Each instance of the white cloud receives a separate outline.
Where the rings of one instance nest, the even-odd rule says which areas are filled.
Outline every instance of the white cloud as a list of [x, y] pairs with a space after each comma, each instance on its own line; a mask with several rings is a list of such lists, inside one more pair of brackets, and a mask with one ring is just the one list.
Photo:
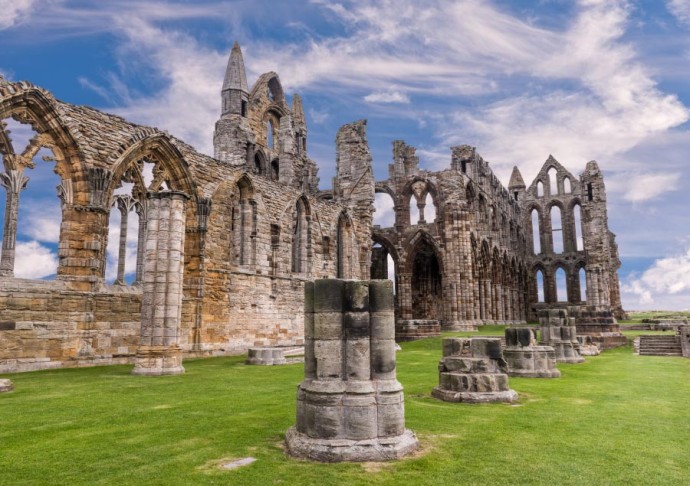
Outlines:
[[667, 3], [667, 8], [680, 22], [685, 24], [690, 25], [690, 0], [669, 0]]
[[663, 309], [684, 308], [690, 307], [690, 248], [681, 254], [656, 260], [652, 266], [641, 274], [633, 274], [626, 281], [622, 282], [621, 290], [624, 301], [631, 308]]
[[17, 241], [15, 248], [15, 264], [14, 273], [16, 277], [21, 278], [41, 279], [56, 274], [58, 264], [57, 255], [50, 249], [42, 245], [36, 241], [29, 241], [27, 242]]
[[7, 29], [23, 21], [30, 12], [35, 3], [35, 0], [0, 0], [0, 30]]
[[672, 173], [626, 173], [616, 174], [616, 178], [620, 180], [620, 184], [624, 186], [624, 191], [623, 198], [628, 201], [635, 202], [647, 201], [676, 190], [680, 188], [680, 175], [677, 171]]
[[392, 198], [387, 193], [377, 193], [375, 198], [374, 205], [375, 209], [373, 221], [373, 225], [378, 225], [385, 228], [394, 226], [395, 221], [394, 202]]
[[388, 91], [379, 91], [371, 93], [365, 96], [364, 100], [369, 103], [400, 103], [407, 104], [411, 102], [407, 94], [396, 90], [390, 90]]

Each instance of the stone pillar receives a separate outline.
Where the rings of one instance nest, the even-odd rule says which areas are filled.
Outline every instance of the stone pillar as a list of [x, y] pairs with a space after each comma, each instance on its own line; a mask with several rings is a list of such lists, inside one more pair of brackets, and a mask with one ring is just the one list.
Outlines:
[[432, 396], [443, 401], [471, 403], [512, 402], [518, 399], [517, 393], [509, 388], [507, 369], [501, 350], [501, 343], [499, 338], [448, 338], [443, 340], [443, 356], [439, 364], [439, 385], [432, 390]]
[[185, 224], [185, 202], [188, 196], [175, 190], [148, 194], [148, 229], [146, 239], [146, 253], [144, 263], [141, 338], [135, 361], [135, 367], [132, 373], [138, 375], [160, 375], [179, 374], [184, 372], [179, 344], [182, 300], [182, 287], [184, 256]]
[[540, 344], [553, 347], [556, 353], [557, 362], [568, 363], [581, 363], [585, 361], [581, 356], [579, 342], [577, 339], [576, 327], [574, 318], [569, 318], [567, 310], [561, 309], [543, 309], [538, 311], [538, 315], [541, 327], [541, 340]]
[[286, 446], [289, 454], [324, 462], [355, 461], [377, 461], [397, 459], [417, 449], [418, 443], [415, 434], [404, 428], [404, 411], [402, 387], [396, 378], [394, 307], [391, 281], [378, 280], [369, 282], [322, 279], [305, 285], [305, 375], [297, 394], [297, 424], [286, 432]]
[[683, 357], [690, 358], [690, 325], [684, 325], [680, 327], [678, 332], [680, 336], [682, 353]]
[[550, 346], [538, 346], [536, 342], [534, 331], [530, 328], [507, 328], [505, 331], [506, 347], [502, 353], [507, 363], [509, 376], [544, 378], [555, 378], [560, 377], [560, 372], [556, 367], [556, 356], [554, 348]]
[[3, 232], [2, 247], [2, 253], [0, 259], [0, 276], [6, 276], [10, 277], [14, 275], [15, 250], [17, 226], [19, 198], [19, 194], [27, 185], [29, 178], [24, 175], [22, 170], [10, 170], [4, 173], [0, 173], [0, 184], [6, 189], [6, 201]]

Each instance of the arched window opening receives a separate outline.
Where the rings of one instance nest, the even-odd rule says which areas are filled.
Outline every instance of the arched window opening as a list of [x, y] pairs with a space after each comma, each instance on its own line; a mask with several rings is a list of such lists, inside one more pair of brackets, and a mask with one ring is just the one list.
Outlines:
[[443, 317], [442, 278], [440, 263], [432, 246], [427, 241], [423, 241], [416, 248], [413, 256], [411, 269], [412, 269], [411, 287], [412, 295], [412, 313], [414, 319], [439, 320]]
[[147, 224], [146, 209], [146, 193], [171, 190], [170, 174], [159, 161], [144, 158], [131, 164], [118, 182], [111, 199], [105, 267], [105, 282], [122, 285], [142, 282], [143, 272], [144, 248]]
[[587, 298], [587, 291], [586, 272], [584, 267], [581, 267], [578, 272], [579, 285], [580, 289], [580, 302], [586, 302]]
[[559, 267], [555, 272], [556, 294], [556, 302], [568, 302], [567, 281], [566, 273], [564, 269]]
[[541, 303], [545, 302], [544, 285], [544, 279], [542, 270], [537, 270], [536, 274], [537, 296], [537, 302]]
[[544, 195], [544, 186], [542, 182], [543, 181], [538, 181], [537, 184], [536, 189], [537, 187], [537, 197], [543, 197]]
[[425, 199], [425, 205], [424, 218], [427, 223], [434, 223], [436, 219], [437, 209], [434, 202], [432, 195], [428, 192]]
[[264, 170], [264, 164], [263, 159], [261, 155], [257, 153], [254, 158], [254, 169], [255, 173], [260, 175], [263, 174]]
[[573, 216], [575, 228], [575, 232], [576, 244], [577, 251], [583, 251], [584, 247], [582, 231], [581, 206], [577, 203], [573, 208]]
[[587, 186], [587, 193], [588, 201], [593, 201], [593, 190], [592, 183], [588, 183]]
[[415, 196], [411, 195], [409, 201], [409, 205], [410, 225], [418, 225], [420, 218], [420, 213]]
[[27, 123], [20, 122], [12, 118], [0, 120], [0, 128], [10, 143], [8, 147], [0, 148], [16, 155], [11, 158], [3, 155], [0, 176], [0, 185], [4, 190], [0, 197], [3, 201], [0, 210], [4, 216], [4, 223], [0, 235], [3, 239], [0, 269], [1, 275], [13, 275], [20, 278], [45, 279], [53, 279], [57, 272], [58, 260], [57, 255], [62, 213], [59, 199], [62, 181], [56, 170], [54, 155], [50, 149], [41, 146], [38, 133]]
[[308, 249], [309, 233], [307, 212], [304, 201], [301, 198], [296, 205], [294, 218], [293, 229], [292, 254], [292, 271], [296, 273], [307, 273], [308, 269]]
[[[353, 259], [352, 255], [354, 246], [352, 241], [353, 237], [351, 224], [348, 218], [343, 214], [341, 214], [338, 221], [337, 234], [337, 278], [352, 278]], [[382, 252], [379, 252], [379, 256], [381, 256]]]
[[552, 234], [553, 250], [554, 253], [563, 253], [564, 249], [563, 235], [562, 226], [562, 217], [560, 208], [557, 206], [552, 206], [551, 210], [550, 210]]
[[267, 139], [266, 144], [269, 149], [273, 149], [274, 147], [274, 128], [272, 120], [268, 119], [270, 120], [267, 120]]
[[274, 181], [279, 181], [279, 176], [280, 172], [279, 167], [279, 159], [275, 158], [271, 163], [271, 168], [270, 179]]
[[396, 287], [395, 268], [394, 261], [391, 255], [389, 253], [387, 256], [387, 267], [388, 271], [387, 278], [393, 282], [393, 287], [394, 295], [396, 292]]
[[541, 241], [540, 228], [539, 213], [536, 208], [531, 211], [532, 232], [533, 240], [533, 246], [534, 254], [537, 255], [541, 253]]
[[233, 238], [235, 245], [235, 260], [238, 265], [245, 267], [253, 266], [255, 252], [256, 220], [257, 215], [256, 210], [256, 204], [253, 197], [253, 192], [247, 180], [240, 180], [237, 185], [236, 192], [239, 199], [233, 212]]
[[373, 224], [385, 228], [393, 227], [395, 223], [395, 214], [393, 198], [388, 193], [382, 192], [375, 194], [374, 206], [375, 210], [373, 220]]
[[549, 179], [549, 195], [557, 195], [559, 192], [558, 188], [557, 175], [557, 171], [555, 168], [551, 167], [547, 172]]
[[571, 183], [570, 178], [566, 176], [563, 180], [564, 192], [564, 193], [569, 194], [572, 192], [572, 187]]

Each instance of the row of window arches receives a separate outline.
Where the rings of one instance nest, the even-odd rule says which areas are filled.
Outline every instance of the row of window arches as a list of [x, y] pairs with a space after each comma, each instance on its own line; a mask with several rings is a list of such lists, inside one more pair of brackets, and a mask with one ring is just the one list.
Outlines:
[[561, 254], [567, 252], [576, 252], [584, 250], [582, 207], [579, 199], [575, 199], [566, 207], [558, 201], [551, 202], [544, 210], [538, 205], [532, 205], [529, 211], [530, 216], [529, 220], [532, 236], [532, 249], [534, 255], [549, 253]]
[[576, 267], [569, 269], [561, 265], [556, 265], [551, 269], [547, 269], [541, 266], [537, 266], [534, 271], [535, 296], [538, 303], [552, 303], [565, 302], [577, 304], [587, 301], [587, 284], [586, 271], [584, 263], [579, 263]]
[[573, 191], [573, 184], [570, 176], [567, 175], [559, 176], [558, 170], [554, 167], [550, 167], [547, 171], [546, 185], [541, 179], [537, 179], [536, 190], [536, 197], [555, 196], [565, 194], [571, 194]]

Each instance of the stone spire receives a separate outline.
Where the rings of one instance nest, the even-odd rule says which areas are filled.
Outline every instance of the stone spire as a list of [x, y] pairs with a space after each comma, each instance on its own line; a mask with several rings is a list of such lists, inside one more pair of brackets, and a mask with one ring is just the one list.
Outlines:
[[248, 96], [248, 88], [243, 58], [239, 44], [236, 41], [231, 52], [226, 71], [221, 94], [222, 96], [222, 116], [233, 114], [238, 114], [242, 116], [246, 116]]
[[525, 189], [526, 185], [520, 172], [517, 166], [514, 166], [508, 186], [510, 190], [514, 190]]

